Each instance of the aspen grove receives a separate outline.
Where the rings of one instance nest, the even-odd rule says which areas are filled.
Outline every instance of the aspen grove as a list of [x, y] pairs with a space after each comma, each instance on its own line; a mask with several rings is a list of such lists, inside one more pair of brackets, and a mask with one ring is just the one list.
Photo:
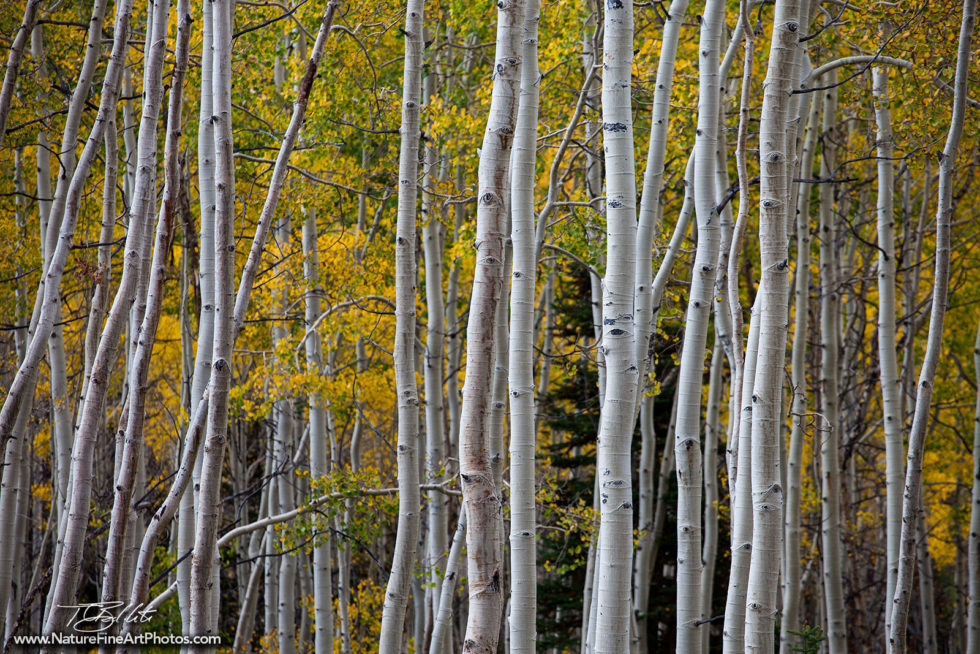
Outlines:
[[853, 2], [845, 0], [502, 0], [377, 0], [7, 0], [0, 9], [0, 43], [6, 52], [0, 101], [0, 626], [3, 652], [278, 652], [282, 654], [710, 654], [980, 654], [980, 38], [975, 37], [976, 0]]

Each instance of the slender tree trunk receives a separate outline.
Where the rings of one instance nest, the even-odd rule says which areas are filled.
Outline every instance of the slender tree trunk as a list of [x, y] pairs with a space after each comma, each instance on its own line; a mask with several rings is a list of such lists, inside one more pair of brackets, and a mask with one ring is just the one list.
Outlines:
[[924, 497], [921, 497], [922, 489], [920, 485], [920, 509], [916, 522], [916, 564], [918, 572], [920, 609], [922, 629], [922, 654], [938, 654], [938, 646], [936, 630], [935, 594], [934, 585], [935, 578], [932, 558], [929, 551], [929, 542], [928, 527], [926, 522]]
[[[839, 454], [841, 443], [840, 392], [839, 374], [840, 364], [840, 301], [841, 293], [840, 266], [837, 259], [838, 244], [833, 184], [828, 183], [820, 185], [820, 325], [822, 348], [821, 376], [822, 380], [822, 432], [820, 441], [821, 489], [821, 524], [822, 562], [827, 622], [826, 632], [830, 654], [846, 654], [846, 631], [841, 550], [840, 474], [841, 470]], [[835, 134], [837, 105], [836, 88], [825, 91], [823, 122], [823, 150], [820, 172], [822, 178], [831, 178], [836, 165]], [[832, 72], [823, 78], [828, 86], [836, 85], [836, 74]]]
[[228, 432], [228, 405], [231, 375], [224, 372], [231, 369], [235, 333], [234, 314], [234, 221], [235, 175], [233, 153], [231, 90], [231, 36], [234, 6], [229, 0], [214, 0], [212, 17], [213, 41], [213, 117], [215, 148], [215, 292], [215, 311], [212, 353], [212, 376], [221, 375], [212, 380], [202, 463], [191, 568], [190, 591], [190, 635], [195, 636], [212, 635], [218, 627], [212, 623], [212, 593], [219, 593], [219, 579], [213, 577], [213, 563], [216, 552], [215, 544], [221, 506], [220, 497], [221, 475]]
[[979, 320], [974, 348], [974, 364], [978, 388], [975, 412], [973, 443], [973, 475], [968, 550], [968, 593], [969, 601], [967, 609], [967, 639], [966, 654], [980, 654], [980, 322]]
[[[888, 67], [880, 67], [873, 70], [873, 89], [877, 135], [878, 198], [877, 202], [878, 222], [878, 345], [885, 440], [886, 480], [886, 509], [887, 597], [893, 597], [898, 570], [898, 555], [901, 529], [902, 485], [904, 466], [903, 420], [901, 414], [901, 390], [897, 359], [895, 303], [895, 279], [896, 275], [893, 200], [894, 178], [893, 166], [894, 140], [891, 124], [888, 89]], [[891, 633], [890, 602], [885, 602], [885, 634]]]
[[540, 76], [538, 70], [538, 26], [540, 9], [538, 0], [526, 0], [525, 10], [519, 110], [511, 164], [513, 265], [511, 301], [509, 389], [511, 422], [510, 443], [510, 481], [511, 503], [510, 544], [510, 651], [514, 654], [531, 654], [535, 652], [537, 607], [535, 462], [536, 444], [533, 366], [535, 282], [536, 278], [534, 206], [534, 192]]
[[633, 518], [630, 450], [639, 373], [635, 347], [638, 327], [634, 320], [633, 294], [636, 272], [636, 188], [633, 141], [631, 89], [631, 70], [633, 58], [633, 3], [616, 1], [608, 3], [604, 16], [602, 100], [603, 145], [606, 174], [606, 227], [607, 265], [603, 281], [602, 338], [601, 346], [607, 369], [605, 398], [602, 403], [597, 446], [597, 492], [601, 500], [596, 568], [598, 579], [596, 600], [592, 608], [596, 618], [594, 652], [628, 652], [631, 617], [630, 596], [630, 570], [633, 552], [632, 541]]
[[468, 526], [466, 535], [469, 591], [469, 610], [463, 648], [464, 654], [490, 654], [496, 651], [499, 636], [502, 605], [502, 568], [499, 525], [501, 508], [499, 490], [495, 484], [491, 452], [489, 415], [491, 407], [492, 381], [495, 347], [494, 319], [504, 283], [504, 247], [510, 188], [508, 175], [512, 142], [516, 121], [520, 75], [520, 42], [524, 12], [523, 0], [504, 0], [498, 4], [494, 79], [489, 116], [480, 159], [477, 207], [476, 262], [467, 329], [466, 379], [460, 418], [460, 475]]
[[780, 470], [781, 415], [788, 316], [789, 279], [787, 226], [790, 213], [790, 166], [786, 128], [790, 97], [794, 84], [800, 29], [800, 0], [777, 0], [760, 124], [760, 223], [759, 232], [762, 274], [753, 319], [760, 322], [758, 361], [752, 392], [743, 383], [743, 396], [750, 395], [752, 411], [752, 456], [753, 539], [746, 603], [745, 650], [766, 654], [773, 651], [775, 618], [782, 550], [783, 495]]
[[[792, 632], [800, 632], [800, 609], [802, 590], [801, 514], [803, 455], [808, 405], [806, 384], [807, 346], [809, 331], [810, 245], [810, 208], [812, 185], [807, 185], [798, 193], [796, 207], [796, 231], [797, 253], [795, 279], [795, 317], [793, 337], [791, 370], [792, 396], [792, 428], [787, 460], [787, 495], [785, 517], [785, 573], [783, 579], [783, 607], [781, 623], [780, 654], [791, 654], [793, 648], [799, 646], [799, 637]], [[821, 115], [822, 97], [819, 93], [810, 106], [802, 152], [801, 179], [812, 179], [814, 156]]]
[[421, 101], [421, 81], [424, 5], [423, 0], [410, 0], [406, 13], [405, 36], [404, 85], [402, 106], [397, 228], [395, 250], [396, 298], [396, 329], [394, 354], [398, 417], [398, 452], [399, 518], [391, 571], [386, 590], [379, 648], [382, 654], [400, 654], [411, 580], [415, 568], [419, 525], [420, 498], [419, 489], [419, 404], [415, 373], [416, 273], [417, 172], [419, 161], [419, 108]]
[[27, 0], [23, 18], [12, 40], [9, 50], [2, 87], [0, 87], [0, 145], [2, 145], [6, 130], [7, 121], [15, 91], [20, 67], [32, 33], [38, 18], [41, 0]]
[[[214, 90], [213, 83], [213, 3], [205, 1], [202, 5], [201, 92], [198, 132], [198, 184], [200, 203], [199, 269], [198, 273], [201, 299], [198, 320], [198, 334], [191, 391], [191, 406], [195, 407], [200, 403], [210, 379], [215, 317], [215, 249], [214, 245], [216, 200], [215, 179], [215, 150], [214, 127], [212, 123]], [[185, 553], [194, 547], [195, 518], [203, 463], [201, 456], [193, 459], [193, 492], [181, 495], [178, 523], [178, 552]], [[177, 566], [178, 599], [184, 635], [189, 635], [190, 617], [190, 582], [191, 560], [188, 556]], [[185, 436], [184, 451], [190, 447]]]
[[[110, 602], [123, 595], [131, 580], [124, 574], [122, 546], [127, 535], [127, 524], [132, 514], [131, 506], [139, 462], [142, 457], [145, 408], [150, 363], [160, 318], [176, 215], [179, 180], [178, 154], [184, 81], [186, 73], [191, 23], [188, 0], [180, 0], [177, 9], [179, 25], [167, 123], [168, 127], [164, 154], [165, 170], [164, 206], [157, 228], [147, 296], [147, 307], [139, 329], [138, 345], [133, 356], [128, 403], [129, 408], [122, 459], [114, 487], [114, 497], [103, 577], [102, 602]], [[169, 14], [169, 3], [165, 0], [156, 7], [153, 47], [165, 50], [166, 40], [156, 36], [165, 34]]]
[[718, 0], [708, 0], [702, 17], [699, 50], [699, 83], [697, 133], [694, 146], [695, 168], [694, 180], [695, 208], [698, 229], [697, 247], [688, 303], [678, 385], [678, 409], [675, 453], [678, 488], [677, 531], [677, 635], [676, 650], [678, 654], [700, 654], [702, 609], [701, 593], [702, 559], [701, 543], [702, 463], [700, 440], [701, 404], [706, 340], [711, 311], [720, 242], [720, 232], [715, 187], [720, 100], [719, 63], [720, 43], [725, 14], [724, 3]]
[[913, 421], [908, 439], [907, 463], [902, 515], [902, 528], [899, 555], [899, 567], [892, 609], [892, 621], [889, 642], [889, 654], [903, 654], [906, 650], [906, 633], [912, 581], [915, 539], [914, 531], [922, 479], [922, 456], [931, 408], [930, 404], [936, 371], [941, 353], [944, 322], [948, 295], [951, 228], [953, 209], [952, 200], [953, 172], [964, 125], [969, 63], [977, 0], [964, 0], [958, 48], [952, 114], [946, 142], [940, 160], [939, 187], [936, 220], [936, 233], [934, 283], [929, 332], [918, 383]]
[[[313, 549], [314, 640], [315, 652], [331, 652], [333, 647], [333, 614], [332, 609], [329, 537], [322, 534], [317, 536]], [[318, 235], [315, 211], [309, 210], [306, 215], [303, 227], [304, 270], [306, 281], [306, 328], [310, 330], [322, 313], [319, 284], [319, 257], [317, 239]], [[310, 470], [311, 480], [322, 479], [329, 471], [327, 451], [326, 414], [322, 396], [317, 391], [309, 395]], [[308, 372], [322, 376], [323, 365], [322, 342], [318, 332], [314, 333], [304, 340]]]
[[[723, 363], [724, 359], [723, 350], [716, 335], [711, 358], [705, 427], [704, 486], [704, 535], [702, 553], [703, 567], [700, 592], [702, 605], [701, 614], [710, 618], [711, 613], [718, 539], [718, 477], [717, 450], [719, 442]], [[702, 631], [701, 652], [708, 652], [710, 631], [706, 626]]]

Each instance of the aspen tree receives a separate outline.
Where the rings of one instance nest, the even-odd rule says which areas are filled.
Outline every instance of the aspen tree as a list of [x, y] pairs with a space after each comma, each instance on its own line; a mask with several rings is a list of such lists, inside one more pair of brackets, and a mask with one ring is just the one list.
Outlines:
[[495, 344], [494, 321], [504, 282], [504, 243], [510, 188], [508, 172], [519, 97], [520, 71], [520, 42], [524, 12], [523, 0], [504, 0], [498, 4], [493, 90], [478, 172], [476, 261], [467, 328], [466, 377], [460, 419], [459, 452], [463, 499], [468, 521], [466, 534], [469, 593], [469, 610], [463, 646], [463, 654], [488, 654], [497, 650], [502, 606], [502, 565], [499, 541], [500, 497], [495, 483], [490, 448], [490, 412]]
[[600, 513], [596, 568], [598, 579], [595, 604], [592, 611], [596, 616], [594, 651], [601, 654], [628, 651], [631, 616], [630, 605], [630, 565], [632, 561], [632, 493], [630, 452], [638, 378], [635, 344], [638, 335], [635, 321], [633, 296], [635, 280], [636, 234], [636, 187], [633, 144], [631, 89], [631, 70], [633, 58], [633, 3], [615, 0], [608, 4], [604, 13], [603, 38], [602, 119], [606, 177], [606, 269], [602, 284], [601, 350], [606, 364], [606, 384], [597, 440], [596, 490]]
[[[322, 375], [323, 364], [322, 341], [319, 333], [313, 327], [322, 314], [321, 297], [322, 291], [319, 287], [318, 273], [319, 269], [318, 233], [315, 212], [311, 210], [306, 213], [302, 231], [304, 258], [304, 274], [306, 282], [305, 321], [306, 328], [315, 330], [304, 341], [307, 370]], [[333, 617], [330, 581], [331, 573], [329, 537], [319, 533], [313, 549], [314, 648], [316, 652], [331, 652], [333, 647]], [[329, 472], [327, 446], [327, 418], [323, 398], [319, 392], [311, 392], [309, 396], [309, 440], [310, 472], [312, 480], [321, 479]]]
[[974, 364], [978, 386], [975, 414], [973, 441], [973, 469], [968, 551], [968, 591], [969, 603], [967, 611], [967, 639], [966, 654], [980, 654], [980, 322], [978, 322], [977, 334], [974, 346]]
[[[792, 428], [787, 460], [787, 489], [785, 517], [785, 573], [783, 579], [783, 613], [781, 621], [780, 654], [790, 654], [793, 647], [798, 646], [798, 637], [794, 632], [800, 631], [801, 575], [801, 510], [803, 454], [807, 417], [806, 358], [809, 327], [810, 245], [810, 209], [812, 186], [801, 186], [796, 205], [796, 239], [797, 245], [794, 323], [791, 369], [792, 397]], [[810, 179], [813, 175], [814, 155], [820, 123], [823, 95], [818, 93], [810, 105], [801, 155], [801, 179]]]
[[[161, 315], [164, 290], [177, 212], [177, 199], [179, 180], [178, 154], [184, 81], [186, 76], [191, 24], [188, 0], [177, 0], [178, 32], [175, 50], [176, 54], [170, 91], [164, 154], [165, 178], [163, 205], [156, 233], [148, 286], [147, 307], [139, 328], [139, 340], [133, 356], [124, 449], [116, 480], [103, 579], [102, 602], [109, 602], [123, 595], [131, 580], [124, 574], [122, 546], [127, 534], [127, 523], [133, 511], [131, 506], [136, 479], [138, 462], [142, 457], [145, 408], [151, 356]], [[169, 6], [161, 5], [160, 16], [155, 16], [154, 34], [165, 34]]]
[[[215, 249], [214, 244], [216, 200], [215, 177], [215, 151], [214, 128], [211, 119], [213, 112], [213, 20], [214, 6], [212, 2], [204, 2], [202, 6], [201, 91], [198, 131], [198, 185], [200, 202], [199, 263], [200, 313], [198, 317], [198, 333], [191, 390], [191, 407], [200, 405], [210, 378], [214, 330]], [[194, 484], [193, 492], [181, 494], [177, 530], [177, 546], [179, 552], [187, 552], [194, 547], [195, 517], [203, 460], [195, 455], [192, 464]], [[189, 557], [177, 563], [178, 602], [185, 636], [189, 635], [190, 615], [190, 581], [191, 561]], [[185, 436], [184, 451], [191, 447]]]
[[[829, 654], [843, 654], [847, 651], [841, 564], [840, 450], [842, 421], [840, 417], [840, 301], [841, 293], [840, 266], [837, 259], [838, 241], [833, 186], [830, 182], [821, 184], [819, 191], [820, 237], [820, 330], [823, 347], [821, 365], [822, 390], [820, 454], [821, 478], [821, 543]], [[836, 167], [835, 151], [837, 99], [836, 89], [826, 90], [823, 105], [821, 179], [830, 179]], [[836, 83], [836, 73], [832, 72], [822, 79], [832, 88]]]
[[424, 5], [422, 0], [409, 0], [406, 13], [405, 33], [405, 50], [400, 138], [398, 209], [395, 252], [396, 300], [396, 328], [394, 354], [398, 417], [398, 453], [399, 517], [391, 572], [386, 588], [379, 648], [382, 654], [400, 654], [410, 585], [415, 566], [418, 543], [420, 502], [419, 483], [419, 404], [415, 373], [414, 347], [415, 343], [416, 269], [417, 173], [419, 161], [419, 109], [421, 102], [421, 81]]
[[6, 130], [7, 121], [15, 91], [20, 68], [24, 55], [28, 48], [28, 44], [38, 18], [38, 14], [41, 4], [41, 0], [27, 0], [25, 4], [24, 16], [11, 42], [8, 54], [2, 86], [0, 86], [0, 145], [2, 145]]
[[786, 125], [798, 51], [801, 9], [799, 0], [777, 0], [760, 123], [760, 225], [761, 279], [752, 321], [759, 322], [759, 341], [755, 378], [749, 394], [743, 381], [743, 401], [750, 395], [752, 412], [751, 479], [753, 511], [752, 549], [746, 601], [745, 650], [765, 653], [773, 651], [776, 602], [782, 552], [782, 526], [783, 492], [780, 481], [781, 406], [788, 317], [789, 276], [787, 227], [790, 209], [790, 166]]
[[906, 651], [906, 635], [912, 580], [912, 569], [915, 541], [915, 521], [919, 508], [923, 449], [931, 409], [930, 403], [938, 360], [941, 355], [943, 331], [948, 296], [951, 226], [953, 209], [952, 200], [952, 180], [955, 162], [964, 126], [969, 64], [976, 9], [976, 0], [964, 0], [958, 46], [952, 112], [947, 138], [940, 158], [939, 185], [936, 219], [936, 233], [934, 282], [929, 331], [916, 394], [914, 415], [908, 439], [907, 465], [903, 498], [901, 537], [899, 551], [899, 566], [891, 613], [891, 630], [889, 634], [889, 653], [902, 654]]
[[725, 14], [724, 3], [718, 0], [708, 0], [702, 18], [700, 31], [698, 113], [694, 152], [695, 161], [694, 192], [698, 240], [686, 315], [685, 334], [678, 380], [678, 413], [674, 448], [678, 488], [677, 527], [677, 636], [676, 651], [680, 654], [700, 654], [702, 609], [700, 586], [702, 573], [701, 546], [702, 460], [700, 438], [700, 420], [705, 351], [720, 244], [720, 229], [715, 194], [720, 98], [719, 62], [721, 33]]
[[538, 0], [525, 0], [519, 108], [511, 162], [511, 193], [513, 265], [511, 297], [509, 391], [511, 424], [510, 459], [511, 518], [510, 527], [510, 651], [516, 654], [531, 654], [535, 653], [537, 606], [535, 465], [536, 443], [533, 362], [535, 282], [536, 277], [534, 206], [534, 191], [540, 75], [538, 69], [538, 26], [540, 9]]
[[[888, 89], [888, 67], [874, 67], [873, 72], [873, 94], [875, 106], [878, 183], [877, 209], [878, 279], [878, 344], [886, 456], [886, 511], [887, 597], [893, 597], [898, 569], [898, 555], [901, 525], [902, 488], [904, 443], [903, 424], [901, 417], [901, 391], [896, 349], [895, 283], [894, 200], [894, 174], [893, 170], [894, 138], [892, 131]], [[890, 603], [885, 604], [885, 634], [891, 632]]]
[[212, 377], [220, 373], [211, 385], [202, 463], [190, 581], [190, 633], [193, 637], [212, 634], [216, 627], [212, 622], [212, 593], [217, 593], [219, 579], [212, 577], [216, 535], [220, 516], [220, 486], [228, 424], [228, 406], [231, 375], [223, 371], [231, 368], [235, 333], [234, 260], [234, 225], [235, 175], [233, 153], [231, 90], [231, 36], [234, 6], [229, 0], [214, 0], [212, 17], [213, 41], [212, 79], [215, 168], [215, 311], [212, 353]]
[[[639, 367], [639, 379], [644, 380], [650, 367], [649, 342], [656, 328], [654, 315], [660, 300], [653, 299], [651, 258], [654, 238], [659, 228], [658, 222], [661, 218], [660, 196], [663, 183], [673, 79], [680, 32], [689, 0], [673, 0], [668, 9], [658, 63], [646, 167], [644, 174], [638, 216], [636, 270], [634, 283], [635, 311], [638, 331], [634, 346]], [[641, 397], [634, 412], [643, 410], [639, 405], [648, 401], [646, 423], [641, 415], [641, 462], [639, 484], [640, 539], [634, 555], [633, 570], [633, 609], [638, 621], [641, 649], [645, 649], [649, 583], [652, 565], [653, 465], [656, 444], [652, 426], [652, 398]], [[661, 264], [661, 270], [668, 267], [665, 259]]]
[[[73, 603], [86, 538], [93, 478], [93, 462], [97, 431], [108, 388], [110, 367], [114, 360], [127, 312], [132, 304], [144, 262], [138, 249], [153, 220], [156, 190], [150, 188], [156, 167], [156, 124], [162, 96], [162, 73], [165, 44], [164, 38], [146, 57], [144, 68], [146, 95], [140, 124], [142, 169], [137, 181], [130, 216], [122, 278], [101, 335], [73, 448], [63, 547], [57, 578], [49, 598], [51, 609], [45, 624], [45, 633], [60, 632], [70, 611], [62, 608]], [[106, 112], [115, 110], [115, 100], [124, 62], [132, 2], [117, 4], [113, 51], [103, 87], [103, 101], [91, 135], [80, 157], [68, 192], [58, 247], [53, 255], [49, 269], [57, 265], [60, 249], [70, 243], [78, 213], [81, 189], [98, 145], [93, 137], [102, 141]], [[170, 4], [164, 0], [159, 7], [149, 6], [151, 19], [164, 25]], [[45, 291], [46, 297], [57, 294], [61, 276], [53, 277], [49, 273]], [[57, 303], [49, 305], [57, 310]], [[35, 339], [41, 334], [40, 326]]]

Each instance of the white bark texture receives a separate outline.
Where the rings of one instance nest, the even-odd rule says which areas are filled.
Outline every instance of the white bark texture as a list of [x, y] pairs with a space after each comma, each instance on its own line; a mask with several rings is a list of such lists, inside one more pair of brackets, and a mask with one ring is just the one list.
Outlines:
[[[900, 542], [904, 461], [904, 421], [901, 414], [901, 382], [898, 371], [896, 335], [895, 294], [896, 268], [894, 226], [894, 165], [892, 161], [894, 146], [888, 90], [888, 68], [881, 67], [873, 69], [873, 94], [875, 106], [878, 183], [877, 209], [878, 279], [878, 345], [884, 428], [886, 471], [886, 553], [887, 597], [893, 597], [898, 570], [898, 555]], [[890, 602], [885, 602], [885, 634], [890, 633]]]
[[695, 214], [697, 219], [697, 245], [686, 314], [685, 333], [678, 380], [678, 406], [675, 447], [675, 455], [678, 490], [677, 523], [677, 632], [676, 650], [678, 654], [700, 654], [702, 609], [701, 595], [702, 559], [702, 457], [700, 439], [700, 424], [706, 341], [713, 300], [721, 233], [715, 192], [720, 101], [719, 58], [725, 13], [724, 1], [710, 0], [705, 5], [700, 28], [698, 115], [694, 151], [695, 164], [694, 179]]
[[[787, 122], [800, 34], [800, 0], [784, 0], [776, 3], [768, 69], [766, 76], [760, 127], [760, 225], [761, 279], [753, 319], [760, 322], [757, 369], [751, 393], [752, 421], [752, 470], [753, 536], [746, 604], [745, 646], [747, 651], [769, 654], [774, 650], [774, 630], [782, 551], [782, 524], [783, 494], [780, 471], [781, 414], [788, 315], [789, 276], [787, 227], [790, 210], [790, 172], [792, 168], [786, 151], [795, 145], [787, 142]], [[743, 384], [743, 399], [748, 387]]]
[[235, 176], [233, 154], [231, 91], [231, 35], [234, 5], [230, 0], [216, 0], [213, 4], [213, 72], [212, 83], [215, 150], [215, 319], [212, 353], [212, 381], [205, 436], [190, 582], [190, 633], [194, 636], [211, 635], [217, 627], [212, 623], [211, 598], [218, 580], [212, 576], [216, 537], [221, 508], [220, 497], [221, 475], [228, 428], [228, 406], [231, 375], [223, 371], [231, 368], [235, 331], [233, 322], [234, 294], [234, 228]]
[[496, 651], [499, 636], [502, 605], [502, 568], [499, 523], [501, 506], [491, 458], [489, 420], [495, 347], [494, 321], [504, 282], [504, 246], [506, 238], [507, 212], [510, 200], [509, 165], [519, 99], [520, 73], [520, 44], [524, 12], [523, 0], [504, 0], [498, 4], [494, 80], [486, 132], [484, 136], [478, 175], [476, 261], [467, 332], [466, 375], [460, 419], [460, 475], [468, 525], [466, 533], [469, 592], [469, 610], [463, 646], [463, 654], [490, 654]]
[[636, 246], [636, 195], [631, 96], [631, 73], [633, 58], [633, 4], [629, 1], [609, 0], [604, 13], [602, 100], [602, 126], [606, 176], [606, 269], [602, 284], [602, 338], [600, 347], [606, 363], [606, 382], [599, 423], [596, 470], [600, 517], [596, 567], [598, 579], [596, 601], [591, 609], [596, 617], [594, 651], [601, 654], [628, 652], [630, 642], [632, 541], [633, 522], [631, 444], [634, 421], [634, 409], [639, 375], [635, 346], [638, 326], [634, 320], [634, 293]]
[[951, 227], [953, 212], [952, 196], [954, 167], [964, 126], [970, 54], [976, 14], [976, 0], [964, 0], [958, 47], [952, 113], [946, 141], [940, 158], [939, 185], [936, 219], [936, 232], [934, 282], [929, 331], [917, 388], [914, 416], [909, 434], [898, 571], [892, 609], [889, 654], [903, 654], [906, 650], [906, 635], [915, 551], [915, 523], [920, 501], [923, 449], [931, 410], [930, 405], [935, 375], [941, 353], [944, 322], [948, 295]]
[[380, 654], [400, 654], [410, 585], [415, 568], [420, 520], [419, 465], [419, 401], [415, 375], [416, 283], [417, 267], [416, 258], [417, 184], [419, 157], [419, 118], [421, 99], [421, 79], [424, 3], [420, 0], [410, 0], [406, 12], [402, 110], [401, 114], [398, 206], [395, 254], [396, 298], [396, 328], [394, 350], [395, 377], [398, 413], [397, 458], [399, 494], [399, 510], [397, 531], [391, 571], [386, 588], [380, 640]]
[[968, 584], [967, 637], [966, 654], [980, 654], [980, 322], [978, 322], [977, 334], [974, 347], [974, 364], [978, 386], [975, 415], [973, 442], [973, 471], [968, 551]]
[[38, 18], [38, 12], [42, 3], [41, 0], [27, 0], [23, 18], [10, 44], [3, 82], [0, 88], [0, 145], [2, 145], [6, 130], [6, 126], [17, 83], [20, 66], [36, 23]]
[[[810, 206], [812, 185], [804, 185], [797, 196], [796, 211], [796, 232], [797, 252], [795, 282], [795, 318], [792, 351], [791, 372], [792, 394], [792, 427], [787, 460], [787, 491], [784, 521], [785, 533], [785, 573], [783, 577], [783, 607], [781, 625], [780, 654], [791, 654], [793, 647], [799, 646], [799, 637], [793, 633], [800, 631], [800, 614], [802, 558], [801, 543], [801, 513], [803, 452], [807, 419], [806, 356], [809, 327], [810, 241]], [[815, 146], [821, 116], [822, 96], [818, 94], [810, 106], [801, 156], [801, 179], [812, 179]]]
[[[190, 401], [193, 408], [200, 404], [210, 379], [214, 329], [214, 277], [215, 271], [214, 224], [216, 195], [215, 184], [215, 152], [214, 129], [211, 119], [213, 112], [213, 3], [205, 1], [202, 5], [201, 91], [198, 132], [198, 182], [200, 205], [199, 259], [200, 313], [198, 319], [198, 334]], [[178, 521], [177, 550], [183, 554], [194, 547], [195, 517], [203, 460], [195, 454], [192, 461], [193, 479], [193, 493], [181, 494]], [[184, 634], [189, 635], [190, 613], [190, 582], [191, 560], [188, 556], [178, 563], [177, 570], [178, 600]], [[189, 431], [184, 440], [185, 451], [190, 450]]]
[[[829, 654], [845, 654], [846, 642], [841, 551], [840, 456], [842, 421], [840, 417], [840, 364], [841, 294], [840, 265], [837, 258], [838, 244], [833, 184], [825, 183], [820, 185], [820, 328], [822, 347], [821, 369], [822, 389], [820, 448], [821, 484], [821, 523], [822, 565]], [[822, 178], [830, 178], [836, 166], [835, 154], [837, 101], [835, 88], [825, 91], [823, 111], [823, 149], [820, 172]], [[836, 85], [836, 74], [831, 73], [825, 78], [828, 86]]]
[[[330, 539], [329, 534], [318, 534], [313, 549], [314, 646], [316, 652], [331, 652], [333, 647], [333, 612], [330, 582], [331, 576]], [[305, 324], [307, 329], [311, 328], [322, 315], [320, 291], [317, 284], [319, 272], [318, 232], [315, 212], [311, 211], [307, 213], [303, 227], [304, 273], [306, 280]], [[318, 392], [312, 392], [309, 396], [309, 450], [311, 479], [315, 480], [324, 476], [329, 472], [326, 410], [323, 398]], [[319, 333], [315, 331], [304, 342], [307, 368], [310, 373], [323, 374], [323, 360], [322, 343]]]
[[534, 191], [540, 75], [538, 69], [538, 46], [539, 0], [526, 0], [524, 17], [520, 101], [511, 163], [513, 273], [511, 282], [509, 351], [510, 445], [510, 587], [509, 645], [512, 654], [531, 654], [535, 652], [537, 610], [535, 461], [536, 443], [533, 365], [536, 263], [535, 254]]

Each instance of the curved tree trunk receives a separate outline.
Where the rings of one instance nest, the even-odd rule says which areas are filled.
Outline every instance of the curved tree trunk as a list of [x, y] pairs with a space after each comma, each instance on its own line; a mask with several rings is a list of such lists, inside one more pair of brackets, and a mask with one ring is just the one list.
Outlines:
[[940, 160], [939, 187], [936, 220], [936, 233], [934, 283], [929, 332], [918, 383], [913, 421], [909, 435], [905, 487], [903, 496], [902, 527], [899, 554], [899, 567], [893, 603], [889, 648], [890, 654], [903, 654], [906, 650], [906, 636], [915, 552], [915, 524], [919, 506], [923, 451], [931, 408], [930, 404], [936, 370], [941, 354], [944, 322], [948, 295], [950, 248], [952, 214], [953, 170], [964, 126], [969, 64], [976, 9], [976, 0], [964, 0], [957, 58], [952, 114], [946, 142]]

